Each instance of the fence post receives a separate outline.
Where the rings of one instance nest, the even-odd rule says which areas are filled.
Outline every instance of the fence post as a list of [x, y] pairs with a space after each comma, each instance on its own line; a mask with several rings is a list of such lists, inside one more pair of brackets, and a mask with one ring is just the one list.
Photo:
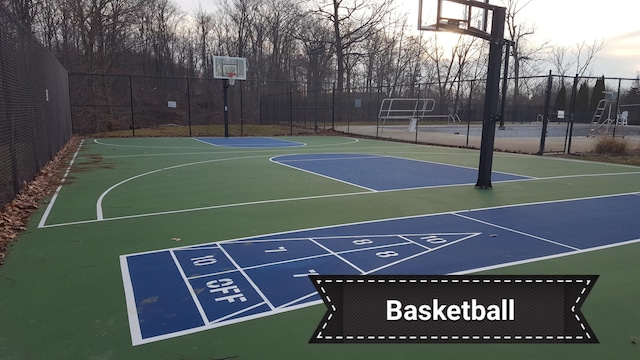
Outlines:
[[[332, 88], [332, 109], [331, 126], [331, 130], [335, 130], [335, 113], [336, 105], [335, 107], [336, 93], [336, 84], [334, 80]], [[350, 94], [349, 92], [349, 96], [350, 98]]]
[[190, 79], [188, 78], [186, 79], [187, 85], [187, 101], [188, 119], [189, 133], [189, 137], [192, 137], [191, 109], [190, 90]]
[[293, 135], [293, 89], [292, 82], [289, 82], [289, 119], [290, 131], [290, 135]]
[[476, 80], [474, 78], [471, 82], [469, 95], [469, 99], [467, 113], [467, 126], [466, 143], [466, 147], [469, 148], [470, 127], [471, 117], [471, 111], [473, 96], [474, 85]]
[[579, 80], [579, 76], [580, 75], [576, 74], [574, 80], [570, 105], [568, 129], [567, 139], [565, 141], [565, 152], [569, 154], [571, 153], [571, 148], [573, 132], [574, 123], [575, 115], [575, 110], [577, 98], [578, 86]]
[[243, 131], [244, 116], [243, 115], [243, 84], [242, 80], [239, 84], [240, 88], [240, 136], [242, 137], [244, 136]]
[[548, 80], [544, 109], [543, 120], [543, 124], [541, 134], [540, 146], [539, 150], [538, 155], [543, 155], [545, 147], [546, 136], [548, 121], [548, 117], [550, 109], [551, 95], [553, 81], [552, 70], [549, 71]]
[[132, 82], [132, 76], [129, 76], [129, 81], [130, 99], [131, 119], [131, 123], [132, 137], [135, 137], [135, 130], [134, 111], [134, 102]]
[[[415, 137], [415, 141], [416, 145], [418, 143], [419, 123], [419, 117], [416, 117]], [[418, 86], [418, 90], [417, 99], [416, 110], [419, 106], [420, 102], [420, 84]]]
[[505, 42], [506, 49], [505, 56], [504, 75], [502, 87], [501, 107], [500, 116], [500, 121], [499, 130], [505, 130], [505, 115], [506, 101], [508, 82], [509, 63], [511, 43], [509, 40]]
[[[619, 77], [618, 86], [618, 87], [616, 99], [616, 111], [615, 109], [616, 122], [614, 126], [613, 127], [612, 139], [615, 139], [617, 127], [618, 125], [618, 116], [620, 113], [620, 99], [621, 83], [622, 79], [620, 78]], [[623, 138], [624, 136], [624, 131], [623, 133]]]

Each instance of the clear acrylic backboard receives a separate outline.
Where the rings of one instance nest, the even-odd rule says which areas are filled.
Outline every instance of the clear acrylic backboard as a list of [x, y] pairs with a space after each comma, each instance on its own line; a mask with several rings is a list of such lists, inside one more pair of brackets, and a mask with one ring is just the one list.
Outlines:
[[246, 58], [233, 57], [219, 56], [213, 56], [214, 74], [214, 78], [219, 79], [228, 79], [231, 86], [237, 80], [246, 80], [247, 75]]
[[419, 30], [435, 31], [446, 31], [462, 33], [482, 37], [487, 37], [487, 25], [490, 21], [491, 11], [484, 5], [488, 4], [489, 0], [478, 1], [460, 0], [419, 0], [418, 27]]

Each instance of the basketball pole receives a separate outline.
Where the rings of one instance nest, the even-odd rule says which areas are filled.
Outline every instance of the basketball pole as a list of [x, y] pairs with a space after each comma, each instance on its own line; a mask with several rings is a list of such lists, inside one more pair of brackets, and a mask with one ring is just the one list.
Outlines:
[[224, 79], [223, 84], [223, 88], [224, 110], [224, 126], [225, 138], [229, 138], [229, 129], [228, 108], [228, 89], [230, 85], [228, 79]]
[[495, 137], [495, 129], [498, 118], [498, 101], [500, 93], [499, 88], [502, 63], [502, 57], [504, 42], [505, 14], [505, 8], [496, 6], [492, 8], [492, 23], [490, 39], [490, 47], [487, 78], [483, 116], [483, 121], [481, 141], [480, 158], [476, 188], [483, 189], [487, 189], [492, 188], [491, 179], [494, 143]]

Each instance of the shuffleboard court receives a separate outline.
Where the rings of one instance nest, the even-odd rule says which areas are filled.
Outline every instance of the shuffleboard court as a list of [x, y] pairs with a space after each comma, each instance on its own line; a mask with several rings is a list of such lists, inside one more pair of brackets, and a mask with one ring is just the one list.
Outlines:
[[[391, 156], [384, 156], [372, 154], [298, 154], [273, 157], [271, 161], [293, 168], [330, 178], [374, 191], [382, 191], [417, 188], [469, 184], [473, 184], [477, 178], [477, 169], [425, 161], [421, 161]], [[532, 179], [529, 177], [493, 171], [492, 176], [495, 182], [523, 180]]]
[[196, 138], [194, 139], [214, 146], [238, 148], [272, 148], [295, 147], [301, 147], [306, 145], [303, 143], [280, 139], [261, 137], [233, 137], [229, 138]]
[[[122, 255], [121, 266], [129, 310], [130, 318], [133, 344], [137, 345], [292, 310], [320, 303], [320, 299], [307, 276], [314, 274], [331, 275], [353, 275], [386, 274], [391, 275], [430, 274], [434, 275], [460, 273], [582, 252], [640, 241], [640, 228], [631, 225], [640, 209], [640, 196], [636, 194], [623, 195], [465, 211], [385, 220], [283, 233], [138, 254]], [[612, 209], [603, 215], [596, 209]], [[574, 215], [566, 219], [567, 213]]]
[[[289, 136], [269, 139], [295, 143], [298, 147], [266, 147], [261, 139], [223, 140], [219, 146], [192, 138], [138, 138], [78, 139], [66, 180], [35, 214], [0, 268], [0, 359], [309, 359], [421, 359], [425, 356], [447, 359], [637, 359], [638, 347], [630, 341], [640, 338], [637, 277], [640, 231], [636, 219], [640, 209], [640, 167], [579, 159], [495, 152], [493, 164], [493, 190], [476, 189], [478, 151], [334, 136]], [[600, 276], [582, 309], [600, 343], [596, 346], [572, 344], [462, 344], [309, 344], [309, 339], [327, 310], [309, 278], [313, 274], [358, 276], [487, 275], [596, 275]]]

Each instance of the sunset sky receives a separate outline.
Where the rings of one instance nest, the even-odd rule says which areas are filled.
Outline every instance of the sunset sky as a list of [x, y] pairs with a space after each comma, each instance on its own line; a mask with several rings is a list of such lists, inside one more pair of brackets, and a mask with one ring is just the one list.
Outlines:
[[[640, 6], [636, 0], [609, 0], [605, 2], [574, 0], [532, 0], [518, 16], [520, 21], [536, 27], [536, 33], [529, 39], [542, 43], [547, 42], [552, 46], [564, 46], [569, 47], [585, 42], [590, 45], [595, 41], [604, 40], [605, 46], [598, 55], [591, 68], [591, 75], [613, 77], [636, 78], [640, 72]], [[196, 12], [199, 4], [207, 11], [215, 11], [215, 2], [211, 0], [174, 0], [182, 9], [192, 14]], [[418, 14], [418, 0], [396, 0], [399, 7], [406, 8], [409, 14]], [[502, 5], [501, 0], [491, 0], [491, 4]], [[430, 3], [436, 4], [435, 0], [425, 0], [425, 5]], [[415, 19], [408, 18], [417, 27], [417, 15]], [[520, 0], [521, 4], [527, 0]], [[548, 70], [552, 70], [551, 64]]]

